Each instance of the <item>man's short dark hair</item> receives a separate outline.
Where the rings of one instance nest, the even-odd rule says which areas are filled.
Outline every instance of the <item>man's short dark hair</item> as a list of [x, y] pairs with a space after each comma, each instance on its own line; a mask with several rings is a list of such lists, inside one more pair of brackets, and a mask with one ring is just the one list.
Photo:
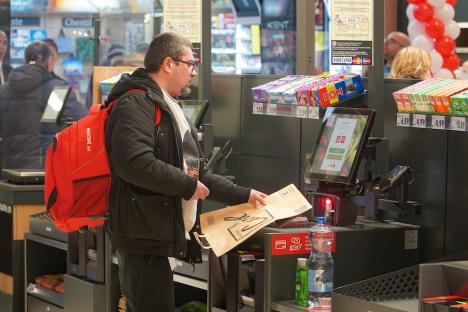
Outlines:
[[58, 54], [58, 47], [55, 41], [51, 38], [47, 38], [43, 40], [45, 43], [49, 45], [49, 47], [53, 47]]
[[50, 58], [51, 54], [51, 52], [49, 47], [46, 42], [40, 41], [36, 41], [27, 46], [25, 50], [24, 55], [25, 64], [34, 63], [42, 66], [45, 67]]
[[192, 45], [190, 41], [183, 37], [175, 33], [165, 32], [154, 37], [148, 49], [144, 59], [144, 63], [145, 69], [149, 72], [155, 72], [159, 71], [161, 65], [166, 57], [170, 57], [173, 59], [180, 59], [182, 56], [184, 47], [188, 47], [192, 49]]

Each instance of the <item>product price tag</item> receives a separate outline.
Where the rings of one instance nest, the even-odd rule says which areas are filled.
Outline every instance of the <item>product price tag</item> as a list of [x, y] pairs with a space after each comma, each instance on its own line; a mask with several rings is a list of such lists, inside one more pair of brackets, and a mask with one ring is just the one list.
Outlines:
[[431, 125], [432, 129], [445, 129], [445, 116], [441, 116], [433, 115], [432, 118]]
[[397, 123], [396, 121], [397, 126], [404, 127], [409, 127], [410, 125], [410, 115], [406, 113], [397, 113]]
[[451, 130], [462, 131], [466, 131], [466, 124], [465, 117], [451, 117], [451, 121], [450, 128]]
[[271, 103], [267, 104], [267, 115], [271, 115], [276, 116], [277, 114], [277, 104], [269, 104]]
[[418, 128], [425, 128], [426, 126], [426, 115], [418, 114], [413, 114], [412, 126]]
[[311, 119], [319, 119], [319, 114], [320, 108], [317, 106], [313, 106], [315, 107], [309, 107], [308, 118]]
[[306, 106], [296, 106], [296, 117], [301, 118], [307, 118], [308, 116], [308, 110]]
[[263, 105], [263, 103], [254, 102], [253, 105], [253, 114], [264, 114]]

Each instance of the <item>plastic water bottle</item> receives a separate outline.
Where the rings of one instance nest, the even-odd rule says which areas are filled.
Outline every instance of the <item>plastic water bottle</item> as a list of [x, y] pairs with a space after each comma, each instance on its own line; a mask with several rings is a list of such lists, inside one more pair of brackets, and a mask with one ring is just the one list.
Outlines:
[[331, 293], [333, 289], [333, 275], [334, 265], [331, 250], [334, 235], [332, 231], [325, 225], [326, 217], [317, 217], [317, 224], [312, 227], [310, 234], [310, 240], [312, 244], [312, 251], [308, 263], [309, 272], [308, 277], [309, 301], [309, 305], [312, 307], [331, 307]]

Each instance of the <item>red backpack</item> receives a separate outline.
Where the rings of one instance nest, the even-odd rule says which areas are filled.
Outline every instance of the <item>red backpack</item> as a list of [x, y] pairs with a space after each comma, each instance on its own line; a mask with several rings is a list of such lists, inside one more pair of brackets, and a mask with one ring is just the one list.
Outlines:
[[[45, 202], [56, 226], [60, 230], [66, 232], [72, 232], [84, 227], [93, 227], [103, 225], [108, 209], [108, 198], [111, 182], [111, 176], [105, 141], [105, 126], [110, 110], [118, 101], [121, 97], [112, 101], [107, 107], [103, 107], [99, 104], [92, 105], [88, 114], [71, 126], [56, 134], [53, 142], [47, 151], [45, 167]], [[159, 124], [161, 116], [161, 109], [159, 105], [155, 105], [156, 118], [155, 125]], [[133, 89], [126, 92], [144, 92], [144, 90]]]

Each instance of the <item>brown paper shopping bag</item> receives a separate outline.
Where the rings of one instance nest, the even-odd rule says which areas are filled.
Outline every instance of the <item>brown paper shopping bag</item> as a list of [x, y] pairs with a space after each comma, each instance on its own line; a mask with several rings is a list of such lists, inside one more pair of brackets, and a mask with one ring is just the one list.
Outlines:
[[312, 208], [311, 205], [297, 189], [293, 184], [292, 184], [266, 197], [266, 206], [257, 206], [247, 203], [229, 207], [205, 213], [200, 216], [201, 227], [203, 234], [194, 233], [197, 240], [203, 248], [212, 249], [216, 256], [221, 256], [250, 237], [262, 228], [278, 219], [282, 219], [292, 217], [300, 214]]

